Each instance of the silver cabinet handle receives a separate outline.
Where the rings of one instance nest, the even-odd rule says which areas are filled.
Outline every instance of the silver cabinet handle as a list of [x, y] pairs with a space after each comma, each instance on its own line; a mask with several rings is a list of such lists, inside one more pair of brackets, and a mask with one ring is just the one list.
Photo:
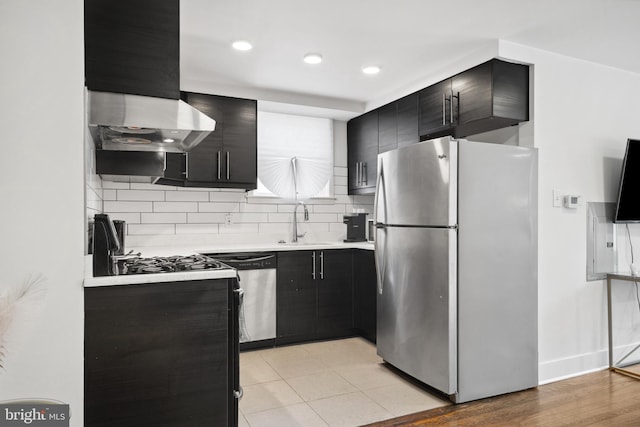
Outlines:
[[322, 250], [320, 253], [320, 279], [323, 280], [324, 278], [324, 253]]
[[185, 153], [185, 170], [184, 174], [186, 179], [188, 180], [189, 178], [189, 157], [188, 153]]
[[220, 180], [221, 178], [221, 153], [219, 150], [217, 153], [217, 179]]
[[316, 278], [316, 272], [315, 274], [316, 268], [316, 254], [314, 250], [312, 253], [312, 279], [315, 280]]
[[163, 176], [166, 171], [167, 165], [167, 156], [166, 151], [163, 155]]
[[442, 125], [445, 125], [446, 123], [446, 96], [444, 92], [442, 95]]
[[453, 91], [451, 88], [450, 106], [450, 123], [453, 124], [454, 122], [454, 117], [453, 113], [454, 113], [453, 105], [453, 101], [454, 95], [453, 96]]
[[364, 186], [368, 185], [367, 174], [367, 164], [368, 163], [364, 162], [362, 164], [362, 181]]
[[360, 162], [356, 162], [356, 186], [359, 186], [360, 184]]
[[226, 179], [229, 180], [230, 180], [230, 153], [228, 150], [226, 153]]

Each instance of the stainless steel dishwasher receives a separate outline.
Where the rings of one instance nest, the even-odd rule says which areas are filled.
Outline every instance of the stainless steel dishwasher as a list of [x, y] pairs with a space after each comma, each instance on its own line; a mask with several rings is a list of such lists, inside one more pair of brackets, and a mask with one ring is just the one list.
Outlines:
[[237, 269], [241, 287], [244, 291], [243, 304], [243, 309], [240, 314], [240, 338], [241, 348], [253, 348], [273, 344], [276, 336], [276, 270], [277, 262], [275, 253], [219, 253], [206, 255]]

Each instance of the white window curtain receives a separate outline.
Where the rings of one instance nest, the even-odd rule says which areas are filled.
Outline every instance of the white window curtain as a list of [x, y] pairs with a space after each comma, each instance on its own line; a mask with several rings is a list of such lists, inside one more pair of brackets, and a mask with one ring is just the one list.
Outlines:
[[259, 185], [254, 195], [264, 195], [270, 193], [286, 199], [301, 200], [313, 197], [331, 197], [330, 186], [333, 168], [333, 128], [331, 119], [310, 117], [258, 111], [258, 171]]

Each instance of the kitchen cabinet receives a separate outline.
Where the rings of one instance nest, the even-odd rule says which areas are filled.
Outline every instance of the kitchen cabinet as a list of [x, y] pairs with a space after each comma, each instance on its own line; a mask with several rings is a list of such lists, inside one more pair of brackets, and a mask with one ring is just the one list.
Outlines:
[[160, 2], [153, 0], [133, 0], [118, 2], [107, 0], [84, 0], [85, 66], [85, 84], [89, 90], [133, 94], [175, 99], [179, 99], [180, 94], [179, 53], [179, 0], [167, 0]]
[[455, 120], [455, 137], [461, 138], [471, 135], [514, 125], [529, 119], [529, 66], [511, 63], [494, 59], [457, 75], [452, 78], [452, 88], [457, 104], [457, 116]]
[[253, 100], [194, 93], [182, 92], [183, 100], [205, 114], [216, 120], [216, 129], [212, 132], [199, 144], [187, 153], [167, 153], [167, 170], [163, 178], [155, 182], [159, 184], [192, 187], [233, 188], [255, 189], [257, 182], [257, 102]]
[[375, 110], [350, 120], [347, 125], [348, 153], [348, 190], [349, 194], [373, 194], [375, 191], [377, 168], [378, 140], [378, 111]]
[[454, 114], [453, 91], [452, 93], [451, 79], [447, 79], [419, 91], [419, 131], [422, 139], [429, 139], [452, 134], [455, 119]]
[[528, 120], [529, 100], [529, 66], [493, 59], [420, 91], [420, 135], [422, 140], [448, 135], [453, 135], [458, 138], [510, 126]]
[[374, 252], [369, 250], [356, 250], [353, 255], [354, 269], [354, 326], [360, 335], [372, 342], [376, 343], [377, 301], [377, 280], [375, 266]]
[[378, 153], [382, 153], [400, 147], [420, 142], [418, 127], [419, 129], [418, 110], [418, 94], [414, 93], [377, 109], [378, 113]]
[[230, 308], [232, 296], [230, 281], [219, 279], [85, 288], [85, 395], [84, 425], [88, 427], [117, 425], [121, 427], [205, 425], [218, 426], [236, 425], [235, 410], [237, 403], [232, 394], [234, 379], [234, 351], [232, 343], [234, 310]]
[[334, 338], [353, 334], [353, 297], [352, 274], [352, 252], [348, 250], [320, 250], [306, 251], [285, 251], [278, 253], [277, 286], [277, 344], [284, 344], [322, 338]]

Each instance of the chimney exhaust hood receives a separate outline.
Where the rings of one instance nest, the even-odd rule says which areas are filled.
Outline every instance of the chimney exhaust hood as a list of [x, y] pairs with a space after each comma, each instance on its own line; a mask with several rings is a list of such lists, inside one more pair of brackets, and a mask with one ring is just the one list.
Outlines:
[[215, 120], [202, 113], [183, 101], [163, 98], [126, 94], [91, 91], [87, 91], [88, 118], [89, 130], [97, 149], [119, 151], [182, 152], [189, 151], [204, 139], [211, 131], [215, 130]]

